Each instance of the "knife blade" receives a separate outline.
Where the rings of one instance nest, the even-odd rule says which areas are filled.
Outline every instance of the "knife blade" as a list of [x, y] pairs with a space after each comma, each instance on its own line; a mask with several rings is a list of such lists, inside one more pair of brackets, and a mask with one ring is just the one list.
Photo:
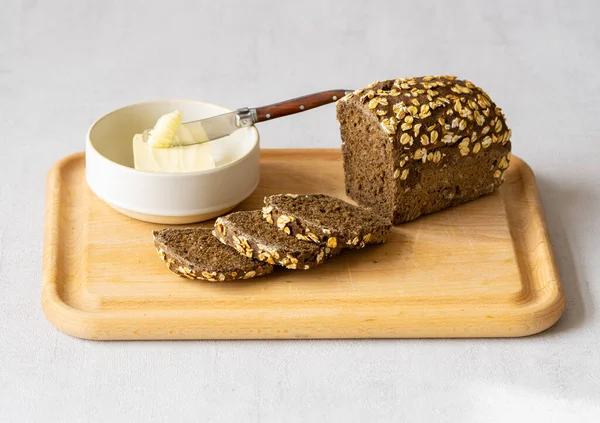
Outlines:
[[[230, 135], [241, 127], [241, 121], [239, 117], [239, 111], [235, 111], [207, 118], [183, 123], [182, 127], [189, 132], [190, 137], [183, 137], [179, 140], [181, 145], [187, 145], [204, 143]], [[248, 126], [254, 124], [250, 120]]]

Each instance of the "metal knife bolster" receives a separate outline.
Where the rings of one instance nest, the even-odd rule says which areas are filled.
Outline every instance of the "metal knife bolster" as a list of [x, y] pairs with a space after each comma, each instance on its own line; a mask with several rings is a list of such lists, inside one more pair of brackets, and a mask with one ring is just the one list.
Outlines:
[[236, 111], [236, 126], [239, 128], [251, 126], [257, 122], [257, 113], [256, 109], [252, 108], [244, 107], [246, 108], [241, 108]]

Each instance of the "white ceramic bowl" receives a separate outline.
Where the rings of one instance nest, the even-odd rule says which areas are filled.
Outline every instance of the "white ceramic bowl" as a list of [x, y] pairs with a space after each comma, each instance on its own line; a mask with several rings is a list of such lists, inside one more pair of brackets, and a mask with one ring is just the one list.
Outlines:
[[178, 100], [166, 100], [139, 103], [118, 109], [102, 117], [92, 124], [88, 132], [86, 150], [86, 178], [91, 190], [100, 198], [116, 210], [130, 217], [150, 222], [168, 224], [186, 224], [210, 219], [229, 211], [251, 194], [258, 185], [260, 175], [259, 150], [259, 134], [255, 127], [242, 128], [231, 135], [213, 142], [211, 148], [217, 167], [210, 170], [186, 173], [159, 173], [134, 170], [132, 143], [133, 135], [154, 126], [159, 117], [174, 110], [180, 110], [184, 122], [204, 118], [231, 111], [223, 107], [198, 101]]

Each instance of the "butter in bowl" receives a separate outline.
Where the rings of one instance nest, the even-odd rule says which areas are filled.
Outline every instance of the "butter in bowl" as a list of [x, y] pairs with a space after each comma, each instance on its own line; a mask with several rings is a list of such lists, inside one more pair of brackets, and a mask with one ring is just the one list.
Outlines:
[[196, 144], [193, 134], [186, 127], [181, 125], [182, 121], [182, 114], [177, 110], [160, 117], [150, 132], [148, 138], [144, 140], [144, 134], [136, 134], [133, 139], [133, 145], [134, 165], [135, 169], [146, 171], [176, 173], [201, 171], [215, 168], [216, 164], [212, 155], [212, 142]]

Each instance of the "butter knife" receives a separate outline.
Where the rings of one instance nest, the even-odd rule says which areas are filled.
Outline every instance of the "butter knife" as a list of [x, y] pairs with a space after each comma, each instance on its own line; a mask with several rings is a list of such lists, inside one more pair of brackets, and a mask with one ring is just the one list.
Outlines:
[[[204, 119], [181, 123], [192, 135], [192, 139], [181, 140], [180, 145], [200, 144], [215, 140], [229, 135], [241, 128], [246, 127], [262, 122], [298, 113], [335, 102], [352, 91], [339, 89], [320, 92], [307, 95], [265, 106], [253, 108], [244, 107], [231, 112]], [[150, 129], [146, 129], [143, 133], [144, 143], [148, 140]]]

